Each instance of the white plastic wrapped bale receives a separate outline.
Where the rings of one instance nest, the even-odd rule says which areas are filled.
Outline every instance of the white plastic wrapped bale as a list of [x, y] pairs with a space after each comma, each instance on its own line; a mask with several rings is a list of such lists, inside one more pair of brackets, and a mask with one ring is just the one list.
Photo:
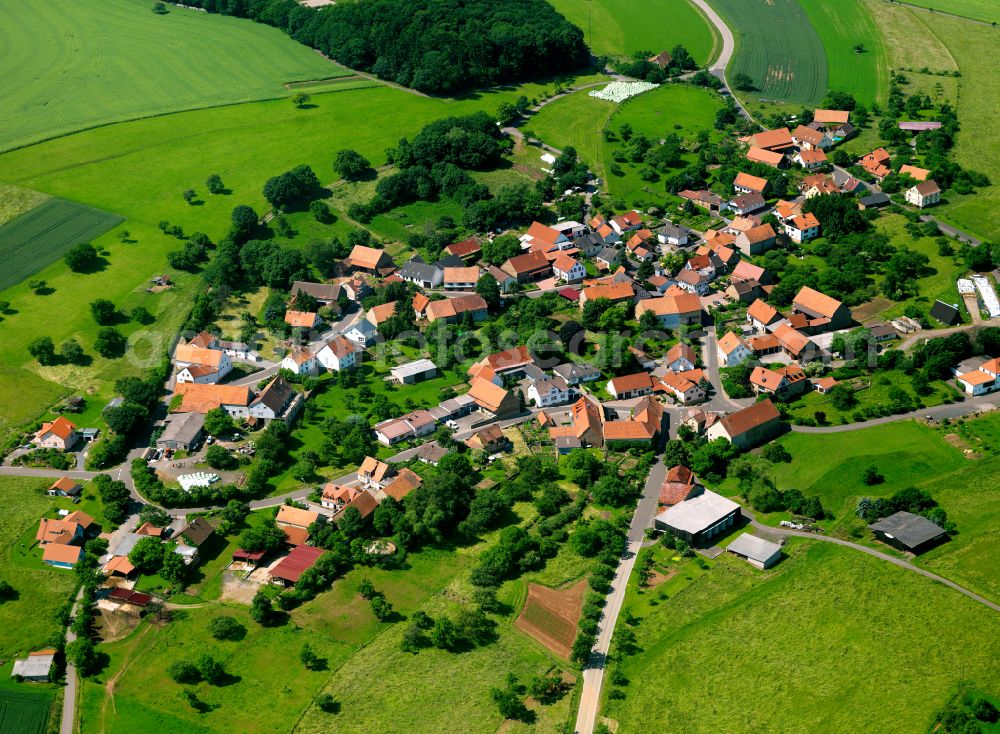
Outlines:
[[621, 103], [625, 100], [656, 88], [660, 85], [643, 81], [628, 82], [614, 81], [601, 90], [590, 91], [589, 96], [617, 103]]

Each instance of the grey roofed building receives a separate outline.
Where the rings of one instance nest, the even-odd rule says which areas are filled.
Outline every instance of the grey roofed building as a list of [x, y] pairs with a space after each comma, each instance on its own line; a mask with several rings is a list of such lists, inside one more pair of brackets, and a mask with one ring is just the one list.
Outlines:
[[47, 681], [55, 658], [56, 651], [49, 649], [30, 653], [26, 659], [14, 661], [11, 676], [20, 676], [24, 679], [37, 682], [42, 681]]
[[417, 452], [417, 457], [420, 461], [436, 466], [443, 457], [450, 452], [446, 449], [439, 445], [435, 440], [421, 445]]
[[900, 550], [916, 553], [923, 552], [947, 537], [946, 531], [926, 518], [909, 512], [901, 511], [868, 526], [878, 539]]
[[420, 379], [432, 377], [436, 374], [436, 366], [430, 359], [423, 358], [391, 368], [390, 372], [393, 378], [401, 383], [408, 384], [412, 383]]
[[876, 342], [886, 341], [898, 338], [899, 335], [895, 328], [888, 324], [882, 323], [878, 323], [867, 327]]
[[579, 248], [582, 253], [586, 255], [591, 255], [599, 250], [603, 247], [605, 242], [603, 238], [595, 232], [588, 232], [574, 239], [574, 245]]
[[621, 252], [615, 248], [609, 247], [603, 247], [594, 257], [599, 260], [611, 265], [619, 261], [621, 257]]
[[592, 381], [600, 378], [601, 374], [600, 370], [593, 366], [588, 364], [574, 363], [565, 363], [555, 366], [552, 371], [564, 379], [568, 385], [574, 385], [584, 382]]
[[419, 256], [414, 256], [401, 267], [397, 274], [404, 280], [414, 283], [420, 286], [429, 288], [439, 286], [443, 281], [443, 269], [436, 264], [428, 264]]
[[743, 558], [756, 567], [762, 569], [767, 569], [777, 563], [781, 555], [781, 546], [749, 533], [744, 533], [728, 545], [726, 549], [733, 554]]
[[865, 208], [887, 206], [891, 201], [890, 197], [886, 194], [882, 192], [874, 192], [858, 199], [861, 206]]
[[299, 395], [294, 389], [282, 376], [278, 374], [253, 400], [249, 406], [251, 416], [265, 420], [282, 419], [290, 422], [297, 412], [300, 406], [301, 400]]
[[929, 312], [931, 316], [946, 326], [950, 326], [961, 322], [961, 316], [960, 312], [956, 306], [945, 303], [937, 299]]
[[703, 493], [670, 507], [655, 517], [655, 524], [658, 529], [669, 530], [692, 545], [699, 545], [709, 540], [735, 524], [736, 518], [740, 513], [739, 504], [707, 489]]
[[318, 301], [329, 303], [336, 301], [339, 297], [341, 289], [340, 284], [334, 284], [318, 283], [306, 281], [294, 281], [291, 290], [291, 295], [294, 297], [297, 293], [302, 292], [313, 297]]
[[139, 540], [148, 536], [135, 533], [125, 533], [118, 537], [119, 541], [115, 547], [109, 547], [107, 553], [100, 558], [103, 564], [107, 559], [113, 556], [128, 556]]
[[166, 427], [156, 442], [157, 448], [166, 448], [174, 450], [188, 450], [197, 443], [203, 430], [205, 415], [201, 413], [190, 412], [173, 414], [169, 417]]
[[662, 243], [671, 243], [675, 242], [679, 244], [683, 244], [687, 243], [689, 236], [688, 231], [681, 227], [671, 224], [667, 224], [655, 230], [658, 240]]
[[197, 517], [177, 533], [177, 539], [183, 544], [195, 547], [201, 546], [214, 532], [214, 528], [205, 517]]
[[449, 254], [436, 262], [434, 266], [441, 269], [453, 267], [465, 267], [466, 265], [465, 261], [458, 255]]

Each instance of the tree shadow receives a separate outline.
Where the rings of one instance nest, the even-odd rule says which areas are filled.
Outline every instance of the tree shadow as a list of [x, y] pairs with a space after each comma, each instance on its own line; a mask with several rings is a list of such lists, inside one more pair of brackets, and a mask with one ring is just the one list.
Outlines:
[[84, 265], [76, 269], [72, 269], [74, 273], [84, 275], [97, 273], [106, 270], [110, 263], [106, 258], [101, 255], [98, 255]]
[[201, 199], [195, 199], [188, 202], [189, 206], [194, 206], [196, 207], [203, 206], [207, 203]]

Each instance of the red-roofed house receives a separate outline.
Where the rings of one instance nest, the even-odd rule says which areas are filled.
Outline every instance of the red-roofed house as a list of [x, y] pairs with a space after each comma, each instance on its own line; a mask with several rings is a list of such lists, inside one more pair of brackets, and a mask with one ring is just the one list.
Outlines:
[[668, 290], [667, 295], [659, 298], [652, 298], [641, 300], [635, 310], [636, 319], [640, 318], [647, 310], [655, 314], [664, 328], [677, 328], [682, 325], [700, 325], [702, 318], [702, 309], [700, 299], [694, 294], [682, 292], [672, 293]]
[[513, 257], [509, 259], [501, 266], [502, 270], [517, 279], [519, 283], [529, 282], [541, 280], [551, 274], [551, 264], [544, 254], [536, 251]]
[[754, 193], [763, 194], [767, 189], [769, 184], [767, 179], [741, 172], [736, 175], [733, 184], [734, 190], [739, 193]]
[[794, 241], [800, 243], [806, 242], [819, 236], [820, 224], [818, 220], [812, 212], [793, 217], [784, 224], [785, 233]]
[[649, 373], [643, 372], [614, 378], [607, 383], [607, 390], [611, 395], [620, 400], [643, 396], [652, 393], [654, 386], [654, 381]]
[[560, 279], [568, 283], [573, 283], [581, 281], [586, 277], [586, 268], [579, 262], [569, 255], [561, 254], [552, 262], [552, 269], [555, 276]]
[[303, 573], [314, 565], [324, 553], [323, 549], [306, 545], [298, 545], [284, 558], [269, 571], [271, 582], [284, 586], [293, 585], [300, 579]]
[[77, 443], [78, 435], [75, 424], [63, 416], [59, 416], [54, 421], [43, 423], [40, 429], [34, 436], [34, 442], [42, 448], [50, 448], [65, 451], [70, 449]]

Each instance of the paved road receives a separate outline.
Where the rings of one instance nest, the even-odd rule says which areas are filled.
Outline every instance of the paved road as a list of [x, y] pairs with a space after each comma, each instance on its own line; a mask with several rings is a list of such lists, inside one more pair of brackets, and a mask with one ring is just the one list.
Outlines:
[[635, 511], [627, 536], [628, 542], [626, 550], [618, 565], [598, 628], [597, 639], [583, 674], [583, 686], [575, 729], [576, 734], [592, 734], [595, 727], [604, 675], [606, 659], [617, 620], [624, 600], [627, 583], [643, 541], [645, 529], [651, 526], [656, 512], [659, 490], [666, 473], [666, 468], [661, 459], [650, 470], [642, 496]]
[[982, 320], [977, 324], [970, 324], [933, 330], [920, 330], [908, 336], [893, 348], [905, 351], [909, 349], [920, 341], [935, 338], [947, 336], [951, 334], [967, 331], [976, 328], [986, 326], [1000, 326], [1000, 318]]
[[[66, 667], [63, 709], [61, 713], [60, 734], [74, 734], [75, 711], [77, 696], [77, 674], [75, 665], [67, 660]], [[66, 644], [71, 643], [77, 638], [71, 627], [72, 621], [83, 595], [82, 587], [76, 596], [66, 631]]]
[[714, 9], [704, 0], [690, 0], [694, 5], [699, 8], [706, 17], [718, 31], [722, 39], [722, 49], [718, 57], [709, 68], [709, 72], [718, 78], [723, 84], [723, 89], [727, 91], [744, 117], [753, 122], [760, 125], [748, 112], [736, 96], [731, 94], [728, 82], [726, 78], [726, 70], [731, 60], [735, 50], [735, 41], [733, 33]]
[[878, 418], [867, 421], [841, 425], [819, 426], [803, 426], [791, 425], [791, 431], [802, 433], [837, 433], [860, 430], [874, 426], [927, 416], [937, 420], [954, 419], [975, 413], [988, 411], [1000, 407], [1000, 394], [972, 397], [967, 397], [965, 401], [957, 403], [939, 405], [910, 412]]
[[743, 516], [750, 521], [750, 525], [765, 534], [787, 537], [799, 537], [831, 543], [850, 548], [873, 556], [907, 570], [917, 573], [947, 586], [995, 611], [1000, 612], [1000, 605], [988, 600], [950, 580], [925, 569], [914, 565], [909, 561], [890, 555], [869, 547], [838, 538], [829, 537], [822, 534], [811, 533], [789, 529], [764, 525], [755, 520], [747, 511], [743, 509]]
[[718, 411], [724, 411], [731, 412], [740, 410], [753, 404], [754, 400], [750, 399], [734, 399], [729, 397], [723, 388], [718, 360], [716, 327], [713, 325], [705, 327], [706, 336], [702, 338], [702, 360], [705, 365], [705, 372], [716, 391], [711, 399], [698, 407], [707, 412]]

